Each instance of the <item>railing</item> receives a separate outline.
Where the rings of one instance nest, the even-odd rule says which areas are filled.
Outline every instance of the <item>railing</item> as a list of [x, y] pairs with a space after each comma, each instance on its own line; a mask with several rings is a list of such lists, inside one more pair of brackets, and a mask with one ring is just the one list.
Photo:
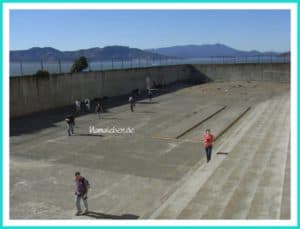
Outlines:
[[[109, 61], [89, 61], [89, 67], [84, 71], [98, 71], [118, 69], [142, 68], [146, 67], [161, 66], [173, 65], [190, 64], [234, 64], [257, 63], [290, 63], [290, 56], [215, 56], [213, 57], [191, 58], [181, 59], [183, 58], [170, 58], [148, 59], [150, 58], [142, 59], [113, 59]], [[63, 61], [58, 60], [56, 61], [42, 61], [37, 62], [26, 62], [18, 61], [10, 62], [10, 76], [17, 76], [30, 75], [35, 74], [39, 70], [45, 70], [52, 74], [69, 73], [73, 62]]]

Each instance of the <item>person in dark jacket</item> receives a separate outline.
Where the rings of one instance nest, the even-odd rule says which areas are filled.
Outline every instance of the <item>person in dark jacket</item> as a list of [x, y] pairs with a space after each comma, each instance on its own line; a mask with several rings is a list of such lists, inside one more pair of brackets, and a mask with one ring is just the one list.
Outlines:
[[77, 210], [76, 215], [77, 216], [79, 216], [82, 212], [81, 207], [80, 201], [82, 198], [85, 209], [85, 210], [83, 213], [83, 214], [87, 214], [88, 212], [88, 207], [87, 196], [90, 185], [87, 179], [84, 177], [80, 175], [80, 172], [76, 172], [75, 175], [75, 197], [76, 195], [75, 202]]
[[101, 112], [103, 112], [103, 108], [101, 104], [99, 103], [97, 103], [95, 110], [95, 111], [98, 115], [99, 119], [101, 118], [101, 114], [100, 116]]
[[150, 88], [148, 91], [148, 97], [150, 102], [152, 102], [152, 92]]
[[128, 100], [128, 101], [130, 105], [130, 109], [132, 113], [134, 110], [135, 102], [133, 96], [130, 96]]
[[75, 118], [73, 115], [67, 115], [65, 119], [65, 120], [67, 123], [68, 128], [67, 131], [69, 136], [72, 136], [70, 135], [74, 134]]

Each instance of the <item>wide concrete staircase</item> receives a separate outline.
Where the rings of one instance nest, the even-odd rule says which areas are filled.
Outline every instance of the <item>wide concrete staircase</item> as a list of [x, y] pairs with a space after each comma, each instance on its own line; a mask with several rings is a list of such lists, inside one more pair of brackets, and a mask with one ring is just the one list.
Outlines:
[[[289, 94], [283, 96], [275, 97], [256, 106], [220, 139], [215, 145], [212, 161], [208, 164], [202, 160], [188, 173], [177, 183], [177, 189], [163, 202], [161, 206], [146, 217], [157, 219], [270, 219], [289, 218], [290, 207], [289, 199], [283, 196], [289, 194], [289, 188], [285, 186], [289, 183], [289, 173], [287, 159], [289, 158], [290, 126], [290, 105]], [[215, 154], [221, 152], [226, 154]]]

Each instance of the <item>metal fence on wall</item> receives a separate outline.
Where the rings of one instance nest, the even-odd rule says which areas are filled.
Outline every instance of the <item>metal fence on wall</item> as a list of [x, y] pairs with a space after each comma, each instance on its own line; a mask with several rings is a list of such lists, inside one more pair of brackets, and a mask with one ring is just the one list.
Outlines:
[[[108, 61], [89, 61], [89, 67], [84, 71], [97, 71], [119, 69], [142, 68], [146, 67], [161, 66], [173, 65], [188, 64], [234, 64], [257, 63], [290, 63], [290, 56], [215, 56], [213, 57], [191, 58], [184, 59], [174, 58], [166, 58], [152, 59], [148, 58], [140, 59], [112, 59]], [[16, 62], [10, 62], [10, 76], [17, 76], [30, 75], [34, 74], [39, 70], [45, 70], [52, 74], [69, 73], [73, 62], [67, 61], [44, 61], [42, 60], [38, 62], [24, 62], [20, 61]]]

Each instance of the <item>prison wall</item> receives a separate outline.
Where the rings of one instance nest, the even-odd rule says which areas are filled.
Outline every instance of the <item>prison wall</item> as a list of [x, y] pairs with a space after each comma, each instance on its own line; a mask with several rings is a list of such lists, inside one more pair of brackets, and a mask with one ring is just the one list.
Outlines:
[[290, 64], [288, 63], [244, 63], [242, 64], [219, 64], [197, 65], [193, 65], [194, 69], [195, 75], [205, 75], [210, 79], [214, 81], [232, 81], [236, 80], [265, 81], [290, 82]]
[[278, 63], [272, 64], [230, 64], [184, 65], [162, 66], [142, 68], [100, 71], [90, 72], [84, 72], [73, 74], [66, 74], [52, 75], [48, 77], [36, 77], [32, 76], [14, 77], [10, 77], [10, 83], [9, 87], [10, 95], [10, 117], [13, 118], [30, 114], [36, 112], [62, 107], [68, 105], [73, 104], [76, 99], [83, 100], [86, 98], [94, 99], [93, 98], [109, 97], [129, 94], [132, 90], [136, 89], [145, 90], [149, 83], [151, 88], [154, 84], [159, 85], [168, 85], [175, 82], [186, 81], [197, 83], [201, 83], [209, 81], [246, 80], [290, 82], [290, 64], [286, 63], [282, 64]]

